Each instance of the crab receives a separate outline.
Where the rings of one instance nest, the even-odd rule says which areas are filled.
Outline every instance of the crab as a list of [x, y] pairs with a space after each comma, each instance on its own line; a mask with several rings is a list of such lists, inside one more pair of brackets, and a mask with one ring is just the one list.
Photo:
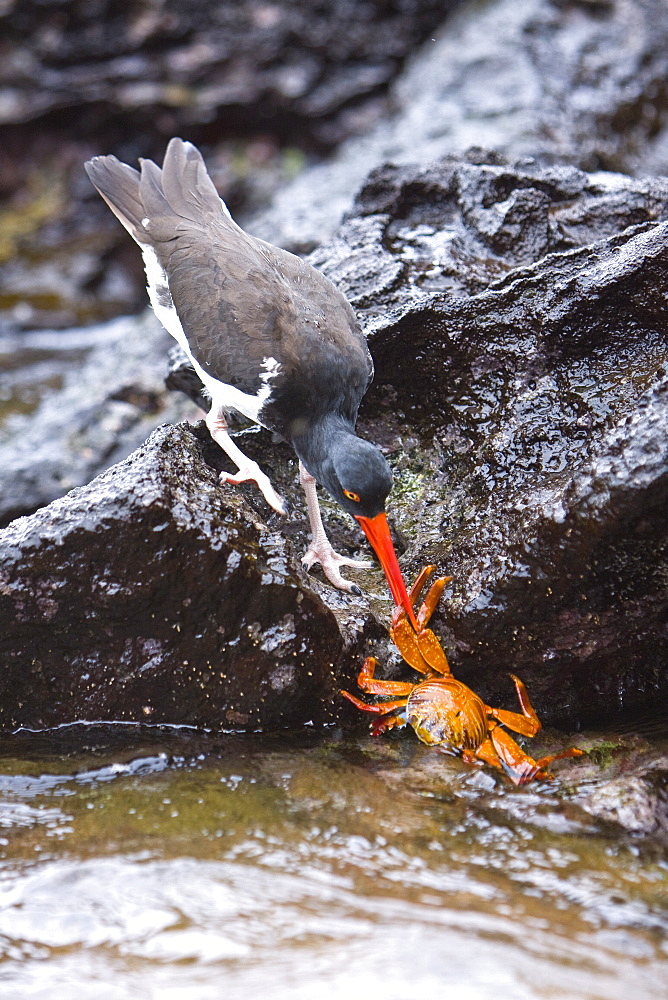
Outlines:
[[[448, 753], [458, 753], [466, 763], [481, 765], [487, 764], [504, 771], [515, 785], [523, 785], [535, 779], [552, 779], [546, 767], [557, 759], [580, 756], [584, 751], [574, 748], [535, 760], [526, 754], [506, 730], [510, 729], [524, 737], [533, 737], [540, 731], [541, 724], [522, 681], [513, 674], [509, 675], [514, 683], [522, 713], [490, 707], [470, 688], [453, 677], [444, 651], [433, 631], [426, 627], [451, 576], [435, 580], [417, 614], [418, 631], [413, 630], [403, 607], [395, 607], [390, 632], [392, 640], [410, 666], [425, 678], [416, 683], [375, 679], [376, 660], [371, 656], [365, 660], [357, 680], [360, 689], [366, 693], [390, 697], [389, 701], [373, 704], [365, 702], [346, 691], [339, 692], [361, 710], [380, 716], [373, 725], [373, 734], [378, 735], [393, 728], [410, 724], [421, 741]], [[411, 605], [415, 603], [435, 567], [427, 565], [418, 576], [409, 593]]]

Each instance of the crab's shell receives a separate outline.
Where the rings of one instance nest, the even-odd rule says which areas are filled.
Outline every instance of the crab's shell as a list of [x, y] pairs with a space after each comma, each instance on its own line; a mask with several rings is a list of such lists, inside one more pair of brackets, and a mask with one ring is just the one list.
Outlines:
[[488, 733], [486, 705], [470, 688], [453, 678], [446, 677], [427, 680], [415, 686], [408, 699], [406, 710], [406, 718], [420, 740], [429, 745], [446, 744], [454, 749], [463, 750], [475, 750], [482, 744]]

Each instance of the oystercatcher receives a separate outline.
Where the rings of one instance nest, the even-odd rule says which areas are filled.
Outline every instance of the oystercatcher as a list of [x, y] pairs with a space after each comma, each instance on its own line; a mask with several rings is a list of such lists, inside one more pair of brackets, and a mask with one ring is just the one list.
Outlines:
[[256, 482], [270, 506], [285, 514], [285, 504], [259, 466], [242, 453], [229, 435], [224, 413], [233, 409], [290, 442], [298, 456], [301, 482], [305, 492], [312, 539], [303, 561], [307, 569], [319, 561], [332, 585], [357, 594], [360, 588], [342, 577], [340, 566], [368, 566], [336, 554], [325, 533], [316, 496], [316, 480], [360, 524], [380, 560], [396, 604], [404, 606], [414, 624], [415, 619], [395, 553], [386, 519], [385, 502], [392, 484], [390, 468], [376, 447], [354, 434], [358, 408], [374, 371], [363, 334], [349, 303], [327, 278], [300, 258], [247, 234], [233, 221], [208, 174], [201, 153], [190, 143], [174, 137], [168, 144], [162, 169], [150, 160], [140, 160], [140, 172], [111, 155], [96, 157], [86, 163], [87, 174], [107, 205], [142, 249], [151, 304], [160, 321], [188, 355], [211, 400], [206, 422], [212, 437], [238, 467], [237, 473], [221, 473], [222, 482]]

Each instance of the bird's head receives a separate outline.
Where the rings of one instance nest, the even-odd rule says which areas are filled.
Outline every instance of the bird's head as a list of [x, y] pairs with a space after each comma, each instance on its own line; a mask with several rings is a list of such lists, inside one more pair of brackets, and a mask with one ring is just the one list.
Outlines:
[[378, 557], [385, 574], [396, 605], [403, 606], [416, 630], [417, 626], [414, 613], [397, 559], [388, 524], [385, 508], [387, 498], [392, 486], [392, 475], [388, 463], [376, 447], [353, 434], [342, 435], [333, 443], [327, 458], [322, 464], [317, 478], [339, 504], [358, 521]]
[[392, 486], [392, 473], [386, 460], [374, 445], [351, 434], [341, 439], [332, 450], [329, 461], [324, 465], [322, 483], [335, 500], [353, 517], [371, 519], [384, 512], [387, 498]]

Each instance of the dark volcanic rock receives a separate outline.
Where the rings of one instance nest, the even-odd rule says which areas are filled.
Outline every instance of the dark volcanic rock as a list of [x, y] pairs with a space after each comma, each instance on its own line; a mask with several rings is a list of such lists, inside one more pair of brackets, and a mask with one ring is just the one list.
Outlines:
[[0, 122], [4, 130], [0, 158], [0, 328], [67, 328], [139, 310], [144, 301], [142, 268], [125, 235], [93, 191], [81, 166], [91, 155], [114, 152], [129, 163], [144, 155], [161, 160], [169, 137], [178, 133], [204, 147], [215, 182], [236, 212], [255, 211], [301, 170], [307, 158], [324, 154], [349, 135], [365, 131], [385, 108], [387, 88], [408, 56], [460, 0], [392, 0], [370, 4], [356, 0], [313, 4], [305, 0], [260, 4], [253, 0], [195, 0], [186, 4], [170, 0], [129, 0], [121, 5], [104, 0], [8, 0], [0, 5]]
[[154, 428], [165, 421], [183, 419], [188, 407], [174, 395], [166, 392], [162, 375], [168, 350], [173, 341], [149, 311], [141, 317], [118, 319], [100, 331], [103, 341], [91, 351], [83, 362], [79, 358], [66, 373], [59, 391], [48, 394], [33, 413], [13, 416], [5, 422], [0, 433], [0, 525], [33, 511], [59, 497], [74, 487], [83, 485], [104, 469], [125, 457], [142, 443]]
[[577, 804], [598, 819], [617, 824], [631, 835], [655, 837], [665, 843], [668, 838], [668, 758], [665, 754], [648, 763], [642, 762], [626, 763], [627, 773], [596, 784], [593, 788], [584, 786], [576, 797]]
[[239, 0], [233, 4], [199, 0], [184, 4], [169, 0], [131, 0], [121, 5], [104, 0], [52, 0], [48, 3], [8, 1], [0, 11], [4, 50], [0, 78], [3, 84], [0, 121], [22, 123], [54, 111], [77, 109], [76, 120], [69, 118], [70, 129], [80, 135], [109, 129], [119, 134], [131, 125], [168, 138], [175, 127], [234, 121], [245, 129], [264, 128], [273, 117], [274, 128], [309, 130], [328, 144], [337, 139], [331, 116], [381, 91], [396, 74], [405, 56], [439, 23], [459, 0], [411, 0], [366, 4], [353, 0], [338, 0], [335, 4], [285, 0], [278, 4]]
[[527, 682], [545, 720], [589, 720], [650, 704], [668, 689], [668, 596], [668, 399], [666, 302], [668, 298], [668, 221], [668, 181], [634, 181], [619, 175], [588, 175], [571, 168], [541, 169], [529, 162], [513, 168], [479, 154], [430, 168], [383, 168], [372, 175], [358, 199], [358, 214], [343, 227], [338, 239], [311, 257], [349, 296], [367, 326], [377, 376], [363, 404], [361, 427], [394, 450], [400, 519], [412, 542], [405, 560], [416, 570], [427, 561], [455, 576], [454, 592], [436, 630], [448, 637], [456, 672], [495, 704], [505, 704], [511, 693], [504, 672], [514, 670]]
[[663, 0], [601, 0], [499, 0], [462, 5], [411, 60], [392, 89], [392, 115], [342, 145], [331, 161], [315, 167], [278, 192], [271, 210], [252, 223], [257, 236], [301, 250], [312, 248], [333, 231], [367, 173], [383, 162], [425, 163], [449, 153], [462, 153], [474, 144], [497, 150], [509, 157], [537, 156], [547, 163], [568, 163], [590, 171], [600, 169], [664, 174], [668, 160], [668, 7]]
[[234, 489], [220, 487], [215, 473], [201, 458], [211, 441], [203, 426], [196, 432], [183, 426], [158, 428], [142, 448], [86, 486], [0, 532], [0, 655], [3, 671], [0, 729], [41, 728], [84, 719], [181, 723], [226, 730], [331, 721], [342, 703], [336, 692], [342, 676], [349, 680], [362, 655], [362, 632], [347, 616], [345, 628], [306, 584], [281, 532], [269, 530]]
[[[667, 689], [667, 566], [668, 392], [666, 329], [668, 233], [668, 180], [642, 180], [563, 167], [542, 168], [528, 159], [514, 165], [479, 150], [426, 167], [386, 167], [373, 172], [338, 237], [311, 258], [349, 296], [369, 334], [377, 374], [361, 411], [360, 431], [385, 449], [396, 473], [392, 504], [404, 566], [413, 573], [428, 561], [455, 577], [454, 590], [433, 621], [451, 653], [455, 672], [495, 706], [516, 708], [507, 670], [522, 676], [544, 721], [572, 726], [650, 707]], [[244, 431], [243, 445], [294, 502], [294, 457], [287, 448], [271, 444], [267, 434]], [[312, 585], [337, 614], [370, 601], [384, 615], [388, 605], [377, 603], [380, 577], [376, 570], [356, 575], [368, 598], [352, 600], [313, 580]], [[336, 546], [353, 554], [361, 541], [350, 519], [326, 501], [326, 518]], [[275, 527], [298, 548], [305, 541], [303, 519]], [[171, 382], [197, 400], [197, 380], [175, 369]], [[33, 522], [36, 538], [51, 515], [46, 511]], [[244, 488], [249, 502], [263, 510], [255, 490]]]
[[[511, 156], [530, 155], [591, 170], [663, 173], [668, 161], [668, 8], [662, 0], [605, 2], [533, 0], [474, 3], [365, 2], [256, 4], [130, 2], [123, 5], [56, 1], [0, 4], [0, 119], [5, 121], [5, 140], [0, 151], [0, 196], [9, 200], [0, 211], [0, 325], [63, 328], [139, 309], [144, 299], [140, 258], [85, 178], [81, 165], [91, 154], [114, 153], [129, 163], [147, 155], [161, 160], [168, 137], [178, 133], [202, 146], [215, 183], [236, 214], [259, 237], [307, 253], [333, 233], [367, 173], [381, 162], [424, 162], [480, 144]], [[304, 162], [338, 147], [334, 159], [303, 170]]]

